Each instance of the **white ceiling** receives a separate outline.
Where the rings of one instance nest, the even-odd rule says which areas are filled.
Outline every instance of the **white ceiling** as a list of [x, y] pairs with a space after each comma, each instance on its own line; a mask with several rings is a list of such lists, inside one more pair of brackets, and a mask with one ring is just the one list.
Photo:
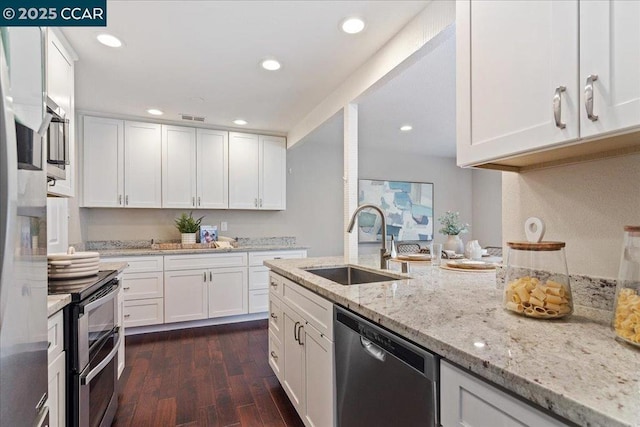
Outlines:
[[[442, 157], [456, 157], [455, 66], [455, 28], [450, 27], [424, 46], [405, 66], [403, 70], [378, 87], [372, 89], [358, 100], [359, 138], [359, 149], [392, 150], [396, 152], [409, 152], [418, 155]], [[342, 144], [343, 136], [343, 119], [341, 111], [302, 140], [300, 144], [307, 143]], [[400, 132], [399, 127], [408, 123], [414, 127], [411, 132]]]
[[[162, 119], [177, 120], [180, 113], [205, 116], [207, 124], [231, 128], [233, 119], [242, 118], [250, 122], [245, 128], [285, 134], [309, 112], [426, 6], [427, 1], [110, 1], [108, 3], [107, 31], [119, 37], [125, 44], [124, 48], [114, 49], [100, 45], [94, 37], [106, 29], [86, 27], [67, 28], [63, 30], [79, 57], [76, 67], [76, 108], [82, 110], [145, 117], [147, 108], [158, 108], [166, 112]], [[352, 15], [363, 17], [367, 24], [364, 33], [348, 36], [337, 28], [341, 20]], [[273, 56], [284, 64], [279, 72], [266, 72], [259, 67], [261, 59]]]

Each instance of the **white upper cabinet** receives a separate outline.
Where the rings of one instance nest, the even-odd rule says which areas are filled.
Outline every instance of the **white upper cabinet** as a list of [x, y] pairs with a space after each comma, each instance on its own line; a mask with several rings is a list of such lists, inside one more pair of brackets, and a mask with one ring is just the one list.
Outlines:
[[457, 107], [457, 165], [523, 168], [603, 157], [620, 150], [637, 151], [640, 138], [609, 138], [640, 129], [640, 3], [636, 1], [611, 0], [522, 1], [500, 2], [460, 0], [456, 3]]
[[259, 137], [261, 148], [261, 166], [260, 193], [259, 207], [263, 209], [282, 210], [286, 209], [286, 141], [283, 137], [261, 136]]
[[286, 208], [286, 142], [284, 138], [231, 132], [229, 136], [229, 208], [236, 209], [259, 209], [282, 210]]
[[125, 207], [158, 208], [162, 206], [161, 150], [161, 125], [149, 123], [125, 121], [125, 128]]
[[578, 2], [569, 0], [558, 2], [519, 2], [460, 1], [456, 3], [457, 55], [457, 104], [458, 138], [457, 153], [459, 165], [469, 165], [568, 141], [578, 139], [578, 111], [579, 95], [577, 91], [578, 53]]
[[68, 199], [57, 197], [47, 197], [47, 253], [66, 253], [68, 248]]
[[85, 116], [83, 120], [83, 163], [82, 182], [83, 206], [92, 207], [124, 207], [124, 124], [123, 120], [118, 120]]
[[161, 125], [85, 116], [83, 122], [83, 207], [136, 207], [157, 208], [161, 207], [162, 192], [161, 173]]
[[162, 125], [162, 206], [166, 208], [196, 208], [196, 130], [192, 128]]
[[640, 125], [640, 1], [580, 1], [580, 86], [582, 90], [581, 115], [581, 136], [586, 137], [611, 132], [620, 131]]
[[228, 182], [228, 165], [229, 151], [228, 132], [205, 129], [197, 129], [197, 165], [196, 169], [197, 173], [197, 207], [207, 209], [219, 209], [228, 208], [229, 203]]

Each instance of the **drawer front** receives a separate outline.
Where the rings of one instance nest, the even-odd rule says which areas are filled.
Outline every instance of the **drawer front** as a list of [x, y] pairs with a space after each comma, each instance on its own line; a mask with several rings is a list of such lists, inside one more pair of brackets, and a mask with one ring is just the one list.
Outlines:
[[249, 266], [263, 266], [263, 262], [266, 260], [281, 259], [306, 258], [306, 250], [287, 250], [283, 251], [274, 251], [252, 252], [249, 253]]
[[125, 274], [145, 272], [163, 271], [164, 265], [163, 256], [140, 256], [138, 257], [126, 257], [108, 258], [104, 258], [103, 261], [108, 262], [123, 262], [128, 263], [128, 267], [124, 271]]
[[284, 278], [274, 273], [270, 272], [269, 275], [269, 288], [270, 292], [275, 294], [278, 298], [283, 298], [284, 294]]
[[274, 372], [276, 376], [281, 383], [283, 382], [283, 374], [282, 370], [283, 364], [283, 347], [280, 340], [269, 330], [269, 364]]
[[269, 308], [268, 306], [269, 314], [269, 331], [277, 336], [280, 341], [282, 341], [283, 332], [284, 324], [284, 319], [282, 313], [282, 301], [271, 294], [269, 300]]
[[156, 299], [151, 299], [128, 301], [124, 301], [124, 319], [125, 327], [131, 327], [151, 325], [160, 324], [164, 323], [164, 315], [163, 298], [154, 298]]
[[282, 278], [285, 281], [283, 301], [297, 312], [307, 321], [311, 324], [322, 334], [328, 337], [329, 340], [333, 341], [333, 304], [329, 301], [319, 296], [297, 284], [287, 279]]
[[135, 273], [123, 275], [122, 282], [122, 287], [125, 299], [127, 301], [152, 298], [162, 298], [164, 291], [164, 281], [162, 272], [151, 272], [147, 273]]
[[249, 268], [249, 290], [269, 290], [269, 268], [262, 266], [253, 266]]
[[64, 319], [62, 310], [61, 310], [48, 318], [48, 360], [51, 361], [57, 357], [64, 350], [64, 325], [63, 321]]
[[256, 313], [267, 312], [269, 308], [269, 292], [267, 288], [262, 290], [249, 290], [249, 313]]
[[187, 255], [179, 255], [165, 256], [165, 271], [176, 270], [203, 269], [222, 267], [247, 267], [247, 252], [229, 252], [231, 253], [217, 254]]

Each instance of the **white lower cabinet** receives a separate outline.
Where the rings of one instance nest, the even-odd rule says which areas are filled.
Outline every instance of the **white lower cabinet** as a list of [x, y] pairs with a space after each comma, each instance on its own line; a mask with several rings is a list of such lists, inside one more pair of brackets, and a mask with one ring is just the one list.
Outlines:
[[247, 271], [246, 267], [231, 267], [211, 270], [210, 280], [208, 283], [208, 317], [210, 318], [244, 314], [248, 313], [247, 282]]
[[[269, 333], [269, 363], [306, 426], [335, 426], [335, 387], [333, 330], [325, 328], [333, 315], [333, 303], [276, 274], [271, 273], [271, 279], [277, 286], [272, 287], [270, 294]], [[302, 305], [295, 309], [285, 302], [288, 291], [303, 297], [310, 305]], [[284, 286], [285, 301], [281, 300], [277, 289]], [[313, 307], [313, 314], [305, 309]]]
[[66, 353], [64, 350], [64, 335], [63, 312], [60, 311], [48, 318], [48, 340], [49, 344], [48, 353], [48, 400], [47, 405], [49, 408], [49, 424], [51, 427], [66, 426]]
[[248, 257], [249, 265], [249, 313], [256, 313], [268, 311], [269, 268], [262, 263], [267, 260], [280, 259], [306, 258], [307, 254], [306, 250], [287, 250], [285, 251], [268, 251], [250, 252]]
[[541, 427], [558, 427], [567, 425], [560, 421], [502, 391], [488, 383], [443, 360], [441, 364], [440, 378], [441, 412], [441, 427], [482, 427], [487, 426], [520, 427], [524, 426]]
[[186, 270], [184, 271], [171, 271], [165, 272], [164, 280], [165, 286], [165, 313], [164, 318], [166, 323], [206, 319], [208, 315], [207, 282], [207, 270]]

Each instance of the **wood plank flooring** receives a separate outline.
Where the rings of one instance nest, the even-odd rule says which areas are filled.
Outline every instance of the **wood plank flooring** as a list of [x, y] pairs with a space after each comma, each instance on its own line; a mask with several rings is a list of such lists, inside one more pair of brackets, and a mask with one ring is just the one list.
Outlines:
[[113, 426], [120, 427], [127, 426], [252, 426], [304, 426], [268, 364], [268, 331], [267, 320], [258, 321], [131, 336], [126, 338], [126, 365], [120, 381], [119, 406]]

